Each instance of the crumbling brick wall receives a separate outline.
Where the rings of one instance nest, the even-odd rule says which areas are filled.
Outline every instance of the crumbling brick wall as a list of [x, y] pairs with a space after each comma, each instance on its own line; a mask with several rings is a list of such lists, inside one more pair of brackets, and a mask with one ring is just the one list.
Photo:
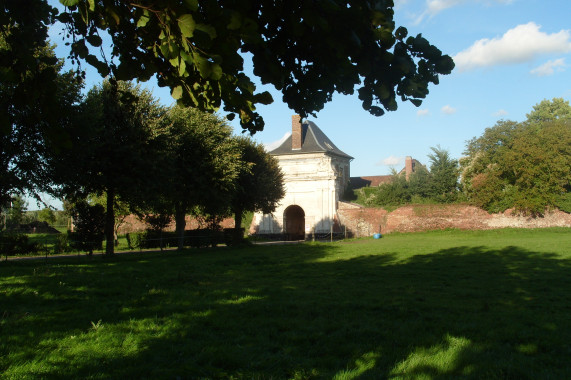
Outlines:
[[357, 205], [340, 202], [338, 212], [338, 217], [341, 224], [346, 227], [351, 236], [359, 237], [366, 236], [371, 236], [375, 233], [410, 232], [445, 229], [450, 228], [469, 230], [478, 230], [509, 227], [518, 228], [535, 228], [560, 226], [565, 227], [571, 227], [571, 215], [557, 210], [548, 213], [543, 217], [537, 218], [515, 215], [511, 210], [497, 214], [490, 214], [476, 207], [467, 205], [410, 205], [402, 207], [390, 212], [380, 208], [364, 208]]
[[[120, 235], [128, 233], [138, 232], [146, 230], [149, 227], [135, 215], [128, 215], [120, 227], [118, 232]], [[205, 228], [205, 226], [200, 224], [198, 220], [190, 216], [186, 216], [186, 229], [191, 230], [201, 228]], [[225, 218], [220, 224], [222, 228], [234, 228], [234, 218]], [[174, 220], [164, 231], [175, 231], [175, 223]]]

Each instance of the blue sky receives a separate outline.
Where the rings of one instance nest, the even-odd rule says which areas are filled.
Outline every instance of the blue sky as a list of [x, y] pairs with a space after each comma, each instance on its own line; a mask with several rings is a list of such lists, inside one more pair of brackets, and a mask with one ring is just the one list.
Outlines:
[[[425, 163], [431, 147], [439, 146], [449, 150], [453, 158], [461, 157], [466, 140], [482, 134], [485, 128], [493, 126], [499, 119], [522, 120], [540, 100], [558, 97], [571, 99], [571, 0], [396, 0], [395, 21], [409, 30], [409, 34], [422, 33], [430, 42], [455, 59], [456, 68], [451, 75], [442, 76], [439, 85], [431, 87], [428, 97], [419, 108], [409, 103], [400, 103], [398, 110], [379, 117], [372, 116], [363, 110], [356, 96], [337, 96], [312, 120], [325, 132], [340, 149], [354, 157], [351, 166], [352, 176], [388, 174], [393, 166], [399, 169], [404, 165], [404, 157], [409, 155]], [[279, 94], [273, 92], [275, 103], [269, 106], [260, 107], [259, 111], [266, 122], [266, 129], [254, 137], [266, 145], [280, 139], [289, 131], [292, 112], [281, 102]]]
[[[424, 163], [428, 162], [427, 155], [431, 153], [430, 147], [440, 146], [450, 151], [452, 157], [460, 158], [467, 140], [480, 135], [500, 119], [523, 121], [534, 105], [542, 100], [557, 97], [571, 99], [571, 0], [395, 0], [395, 19], [397, 26], [405, 26], [411, 35], [421, 34], [445, 53], [454, 57], [457, 66], [452, 74], [440, 77], [440, 85], [430, 87], [430, 94], [419, 108], [409, 103], [399, 103], [398, 111], [387, 113], [381, 117], [374, 117], [363, 110], [357, 96], [336, 95], [315, 118], [308, 118], [319, 126], [341, 150], [354, 157], [351, 166], [351, 176], [389, 174], [392, 166], [399, 169], [404, 165], [404, 157], [409, 155]], [[259, 85], [258, 90], [269, 90], [275, 99], [272, 105], [259, 107], [258, 111], [266, 123], [265, 130], [254, 135], [255, 140], [270, 146], [290, 133], [292, 112], [281, 100], [280, 94], [272, 88]], [[146, 84], [165, 105], [172, 102], [168, 89], [160, 88], [150, 82]], [[87, 78], [89, 88], [102, 80], [95, 71], [88, 69]], [[56, 51], [63, 57], [67, 54], [55, 29], [51, 34], [55, 43], [63, 46]], [[237, 134], [242, 132], [237, 122], [231, 122]], [[48, 0], [55, 5], [57, 0]]]

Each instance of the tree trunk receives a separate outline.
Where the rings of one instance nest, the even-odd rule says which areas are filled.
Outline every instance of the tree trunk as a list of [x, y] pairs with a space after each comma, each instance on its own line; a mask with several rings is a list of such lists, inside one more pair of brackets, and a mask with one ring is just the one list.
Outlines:
[[175, 206], [175, 213], [176, 235], [178, 239], [178, 249], [181, 250], [184, 248], [184, 233], [186, 225], [186, 221], [185, 218], [186, 214], [186, 210], [184, 206], [180, 203]]
[[235, 209], [234, 211], [235, 227], [233, 228], [238, 229], [242, 228], [241, 227], [243, 215], [243, 211], [240, 209]]
[[114, 226], [115, 222], [114, 215], [114, 189], [109, 188], [107, 191], [106, 209], [105, 220], [105, 226], [106, 248], [106, 255], [114, 255]]
[[243, 241], [244, 237], [241, 227], [243, 216], [243, 211], [240, 207], [240, 209], [234, 209], [234, 213], [235, 225], [234, 230], [232, 236], [232, 243], [235, 244], [239, 244]]

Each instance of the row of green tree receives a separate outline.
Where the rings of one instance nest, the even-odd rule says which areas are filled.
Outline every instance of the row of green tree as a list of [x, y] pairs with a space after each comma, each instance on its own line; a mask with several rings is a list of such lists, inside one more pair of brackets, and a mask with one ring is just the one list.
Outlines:
[[[193, 213], [206, 215], [214, 220], [234, 214], [239, 228], [243, 212], [258, 210], [270, 213], [284, 193], [282, 175], [276, 160], [267, 154], [261, 145], [244, 136], [233, 136], [231, 127], [219, 116], [177, 106], [167, 107], [161, 106], [151, 93], [129, 82], [107, 80], [89, 91], [86, 96], [81, 96], [81, 83], [69, 79], [70, 73], [58, 73], [60, 85], [52, 95], [58, 100], [57, 139], [42, 131], [46, 128], [21, 128], [15, 123], [11, 132], [6, 135], [1, 154], [7, 175], [2, 176], [2, 200], [6, 203], [15, 199], [14, 194], [25, 192], [37, 194], [41, 191], [66, 199], [71, 205], [70, 212], [79, 226], [86, 220], [91, 220], [91, 226], [84, 227], [89, 231], [98, 228], [92, 214], [104, 215], [104, 227], [107, 253], [113, 253], [117, 222], [116, 213], [118, 205], [132, 213], [162, 215], [164, 220], [174, 217], [181, 248], [183, 241], [186, 215]], [[35, 110], [13, 109], [10, 116], [20, 119], [22, 123], [32, 121], [28, 114]], [[12, 88], [8, 86], [1, 86], [0, 94], [6, 97]], [[93, 202], [93, 194], [106, 197], [103, 201]], [[105, 206], [103, 212], [97, 211], [102, 202]]]
[[459, 160], [451, 158], [448, 151], [439, 147], [431, 147], [433, 153], [428, 156], [430, 165], [428, 169], [420, 165], [406, 180], [405, 174], [394, 172], [392, 181], [375, 188], [366, 188], [357, 190], [358, 201], [368, 206], [394, 207], [410, 203], [439, 203], [468, 202], [491, 212], [502, 212], [510, 208], [520, 213], [530, 215], [542, 215], [547, 210], [556, 208], [571, 213], [571, 105], [561, 97], [552, 100], [545, 100], [534, 106], [524, 122], [518, 122], [502, 120], [484, 131], [483, 135], [468, 141], [463, 157]]

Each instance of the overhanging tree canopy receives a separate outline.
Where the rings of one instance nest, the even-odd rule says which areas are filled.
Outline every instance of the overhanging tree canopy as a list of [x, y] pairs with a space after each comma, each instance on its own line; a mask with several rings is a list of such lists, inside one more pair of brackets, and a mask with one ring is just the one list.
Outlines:
[[45, 156], [68, 144], [63, 126], [67, 124], [80, 99], [81, 82], [73, 80], [73, 74], [61, 72], [63, 64], [57, 59], [52, 47], [46, 42], [48, 27], [57, 12], [44, 1], [30, 0], [8, 0], [0, 2], [0, 205], [5, 205], [14, 193], [27, 193], [39, 199], [38, 193], [47, 190], [51, 184], [51, 179], [47, 177]]
[[[406, 28], [394, 25], [393, 0], [332, 0], [314, 1], [292, 0], [207, 0], [164, 1], [134, 0], [128, 2], [111, 0], [59, 0], [67, 9], [58, 19], [66, 24], [72, 40], [71, 57], [84, 59], [104, 76], [110, 73], [118, 79], [125, 80], [135, 79], [147, 80], [156, 74], [159, 85], [171, 87], [173, 97], [183, 104], [212, 112], [222, 107], [232, 116], [239, 115], [242, 127], [253, 133], [263, 129], [264, 122], [255, 110], [256, 104], [267, 104], [274, 101], [268, 92], [257, 93], [251, 78], [244, 71], [242, 53], [251, 53], [254, 66], [254, 74], [265, 84], [271, 84], [283, 94], [283, 100], [293, 110], [304, 117], [322, 109], [334, 93], [353, 94], [356, 87], [364, 109], [377, 116], [397, 109], [397, 98], [419, 106], [428, 93], [428, 83], [439, 84], [438, 74], [449, 74], [454, 66], [452, 59], [419, 35], [409, 37]], [[107, 31], [112, 38], [111, 57], [98, 57], [90, 52], [89, 47], [102, 47], [101, 29]]]

